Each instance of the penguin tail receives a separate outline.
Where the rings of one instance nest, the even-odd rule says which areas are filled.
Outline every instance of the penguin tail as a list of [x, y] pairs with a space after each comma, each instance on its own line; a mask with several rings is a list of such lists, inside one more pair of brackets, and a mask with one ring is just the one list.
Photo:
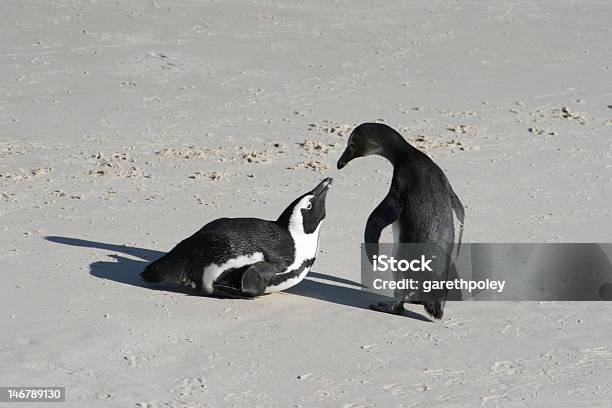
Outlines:
[[161, 274], [159, 270], [159, 268], [155, 268], [155, 265], [151, 264], [146, 267], [144, 271], [141, 272], [140, 277], [146, 282], [155, 283], [159, 282], [163, 282], [164, 279]]
[[159, 266], [154, 263], [148, 265], [140, 275], [145, 282], [156, 283], [164, 281], [164, 278], [161, 272]]
[[423, 305], [425, 309], [426, 312], [432, 317], [437, 320], [440, 320], [443, 316], [443, 310], [444, 308], [442, 302], [438, 301], [423, 301]]
[[157, 283], [165, 281], [181, 283], [182, 271], [181, 263], [168, 254], [148, 265], [140, 275], [145, 282], [153, 283]]

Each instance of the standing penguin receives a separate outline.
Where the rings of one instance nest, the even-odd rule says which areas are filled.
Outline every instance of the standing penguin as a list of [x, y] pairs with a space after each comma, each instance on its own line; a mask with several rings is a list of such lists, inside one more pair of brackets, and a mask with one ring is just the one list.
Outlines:
[[[366, 244], [377, 244], [383, 229], [393, 223], [394, 239], [397, 243], [412, 243], [433, 244], [436, 248], [436, 252], [445, 254], [444, 259], [435, 260], [445, 277], [450, 269], [451, 254], [454, 244], [453, 210], [460, 223], [459, 246], [461, 240], [464, 218], [464, 209], [443, 171], [425, 154], [411, 145], [396, 131], [385, 124], [373, 123], [364, 123], [355, 128], [350, 135], [347, 146], [337, 164], [338, 169], [343, 169], [352, 159], [370, 155], [379, 155], [389, 160], [393, 166], [393, 176], [389, 192], [382, 202], [376, 207], [367, 220], [364, 239]], [[411, 302], [410, 295], [406, 290], [395, 290], [394, 301], [370, 306], [375, 310], [396, 314], [402, 313], [404, 302]], [[427, 313], [438, 320], [442, 317], [446, 295], [437, 295], [415, 303], [422, 303]], [[368, 253], [370, 260], [372, 254]]]
[[147, 282], [171, 282], [197, 288], [204, 295], [241, 298], [252, 297], [284, 290], [297, 284], [306, 276], [317, 255], [320, 226], [325, 216], [325, 198], [332, 179], [326, 177], [317, 187], [293, 201], [275, 222], [253, 218], [221, 218], [207, 224], [192, 236], [182, 241], [168, 253], [146, 267], [141, 276]]

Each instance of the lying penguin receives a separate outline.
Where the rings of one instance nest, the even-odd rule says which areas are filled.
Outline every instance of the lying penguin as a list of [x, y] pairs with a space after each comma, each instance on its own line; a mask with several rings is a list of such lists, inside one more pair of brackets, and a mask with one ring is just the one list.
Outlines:
[[[378, 244], [382, 230], [389, 225], [393, 225], [394, 239], [397, 243], [435, 244], [436, 251], [445, 254], [444, 259], [435, 259], [442, 278], [446, 277], [450, 268], [450, 259], [454, 241], [453, 209], [460, 223], [459, 249], [464, 219], [464, 209], [458, 197], [453, 190], [445, 174], [428, 156], [411, 145], [397, 132], [386, 124], [372, 123], [364, 123], [355, 128], [349, 137], [348, 144], [337, 164], [338, 169], [343, 169], [352, 159], [370, 155], [379, 155], [389, 160], [393, 166], [393, 176], [389, 192], [385, 198], [373, 211], [368, 218], [365, 231], [365, 243]], [[394, 301], [370, 306], [375, 310], [396, 314], [402, 313], [404, 302], [422, 303], [429, 314], [438, 320], [443, 316], [445, 294], [420, 301], [412, 302], [406, 291], [397, 290]]]
[[325, 217], [325, 198], [333, 179], [325, 178], [311, 191], [294, 200], [275, 222], [253, 218], [221, 218], [207, 224], [192, 236], [182, 241], [168, 253], [146, 267], [141, 276], [147, 282], [170, 282], [196, 288], [204, 295], [239, 298], [252, 297], [285, 290], [302, 281], [315, 261], [318, 249], [318, 241], [321, 223]]

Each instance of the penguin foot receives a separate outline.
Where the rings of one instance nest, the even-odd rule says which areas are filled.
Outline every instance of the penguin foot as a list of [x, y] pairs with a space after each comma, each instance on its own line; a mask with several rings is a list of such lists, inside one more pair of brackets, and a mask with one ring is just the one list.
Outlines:
[[234, 288], [220, 285], [213, 285], [214, 289], [213, 296], [218, 298], [229, 299], [252, 300], [255, 298], [250, 295], [242, 293], [238, 291]]
[[392, 301], [390, 302], [380, 302], [376, 304], [371, 304], [370, 309], [381, 312], [398, 315], [402, 314], [404, 309], [403, 302], [398, 302]]
[[432, 301], [424, 301], [423, 304], [425, 309], [427, 313], [435, 319], [439, 320], [443, 317], [444, 305], [439, 301], [434, 300]]

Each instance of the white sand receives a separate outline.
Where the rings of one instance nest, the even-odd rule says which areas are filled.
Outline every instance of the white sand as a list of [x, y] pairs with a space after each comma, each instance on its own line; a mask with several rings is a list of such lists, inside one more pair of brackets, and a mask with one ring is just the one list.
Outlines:
[[[67, 387], [68, 403], [52, 406], [175, 407], [611, 407], [612, 317], [609, 303], [450, 303], [442, 322], [422, 321], [422, 307], [411, 307], [402, 318], [366, 310], [368, 301], [351, 281], [359, 281], [359, 247], [366, 217], [386, 192], [391, 168], [382, 158], [360, 159], [338, 173], [334, 165], [354, 124], [382, 119], [427, 151], [443, 167], [467, 208], [465, 241], [487, 242], [574, 241], [611, 241], [612, 3], [605, 1], [469, 1], [355, 2], [75, 1], [1, 2], [0, 51], [0, 385], [55, 385]], [[313, 187], [324, 175], [335, 177], [312, 277], [291, 291], [250, 301], [222, 300], [191, 296], [170, 287], [154, 291], [137, 278], [144, 265], [215, 217], [244, 215], [275, 218], [294, 197]]]

